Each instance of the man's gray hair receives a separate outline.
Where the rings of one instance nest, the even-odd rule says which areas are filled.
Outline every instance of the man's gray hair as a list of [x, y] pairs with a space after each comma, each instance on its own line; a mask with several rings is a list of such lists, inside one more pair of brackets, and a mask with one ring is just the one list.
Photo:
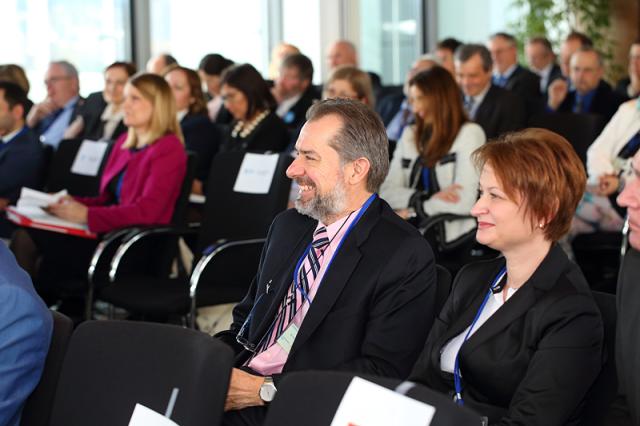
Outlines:
[[465, 44], [458, 47], [455, 52], [455, 60], [462, 62], [466, 62], [476, 54], [480, 56], [482, 63], [482, 67], [485, 72], [491, 71], [493, 66], [493, 62], [489, 51], [484, 45], [478, 44]]
[[389, 168], [389, 144], [385, 128], [380, 118], [372, 109], [361, 102], [347, 99], [328, 99], [315, 103], [307, 112], [306, 117], [308, 121], [316, 121], [326, 116], [335, 115], [341, 120], [342, 126], [329, 145], [336, 150], [340, 158], [342, 164], [353, 161], [363, 157], [369, 160], [370, 168], [367, 178], [366, 187], [369, 192], [377, 192], [387, 175]]
[[75, 66], [68, 61], [64, 60], [60, 60], [58, 61], [54, 61], [50, 62], [50, 66], [56, 65], [61, 67], [63, 69], [66, 76], [78, 79], [78, 72]]

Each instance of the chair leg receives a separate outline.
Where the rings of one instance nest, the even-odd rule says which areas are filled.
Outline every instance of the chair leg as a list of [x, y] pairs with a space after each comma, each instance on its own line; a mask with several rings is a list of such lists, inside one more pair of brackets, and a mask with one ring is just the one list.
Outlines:
[[195, 329], [196, 309], [196, 303], [195, 296], [191, 297], [190, 311], [188, 315], [189, 322], [189, 326], [191, 329]]
[[85, 320], [88, 320], [87, 321], [92, 319], [93, 307], [93, 286], [89, 285], [86, 295], [85, 304]]

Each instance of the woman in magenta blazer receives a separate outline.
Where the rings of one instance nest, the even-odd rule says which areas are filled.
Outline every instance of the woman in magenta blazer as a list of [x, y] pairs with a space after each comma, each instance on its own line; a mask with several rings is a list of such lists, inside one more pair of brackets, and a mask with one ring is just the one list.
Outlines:
[[[170, 88], [163, 78], [149, 74], [141, 74], [130, 79], [125, 87], [124, 122], [130, 129], [115, 142], [101, 180], [100, 194], [93, 198], [75, 198], [68, 196], [47, 207], [49, 212], [63, 219], [86, 225], [90, 231], [100, 234], [129, 226], [140, 225], [166, 224], [170, 222], [186, 169], [186, 157], [181, 130], [176, 118], [175, 102]], [[29, 229], [28, 233], [42, 256], [42, 261], [35, 281], [36, 286], [43, 297], [49, 296], [48, 301], [54, 301], [58, 293], [56, 285], [76, 277], [84, 282], [89, 262], [97, 241], [44, 231]]]

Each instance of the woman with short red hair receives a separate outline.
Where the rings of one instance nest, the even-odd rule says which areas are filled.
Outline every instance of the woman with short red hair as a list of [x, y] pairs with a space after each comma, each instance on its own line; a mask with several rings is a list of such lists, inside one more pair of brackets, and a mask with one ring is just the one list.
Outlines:
[[473, 157], [480, 172], [479, 198], [470, 212], [478, 221], [476, 237], [479, 242], [501, 252], [503, 256], [496, 259], [467, 265], [457, 275], [449, 298], [432, 328], [422, 355], [409, 379], [454, 396], [456, 401], [469, 407], [488, 418], [489, 424], [556, 425], [576, 424], [580, 418], [582, 402], [599, 373], [602, 365], [603, 325], [586, 280], [577, 266], [568, 258], [556, 241], [568, 232], [575, 209], [582, 196], [586, 178], [581, 162], [568, 142], [559, 135], [543, 129], [528, 129], [509, 134], [476, 150]]

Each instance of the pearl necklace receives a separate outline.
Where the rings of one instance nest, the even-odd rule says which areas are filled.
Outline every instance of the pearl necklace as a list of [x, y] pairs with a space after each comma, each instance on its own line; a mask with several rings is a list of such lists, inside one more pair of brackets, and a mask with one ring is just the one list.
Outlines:
[[265, 110], [254, 118], [251, 122], [246, 123], [241, 120], [235, 125], [230, 135], [234, 138], [238, 137], [238, 135], [242, 138], [246, 138], [258, 125], [261, 121], [268, 116], [270, 112], [269, 110]]

